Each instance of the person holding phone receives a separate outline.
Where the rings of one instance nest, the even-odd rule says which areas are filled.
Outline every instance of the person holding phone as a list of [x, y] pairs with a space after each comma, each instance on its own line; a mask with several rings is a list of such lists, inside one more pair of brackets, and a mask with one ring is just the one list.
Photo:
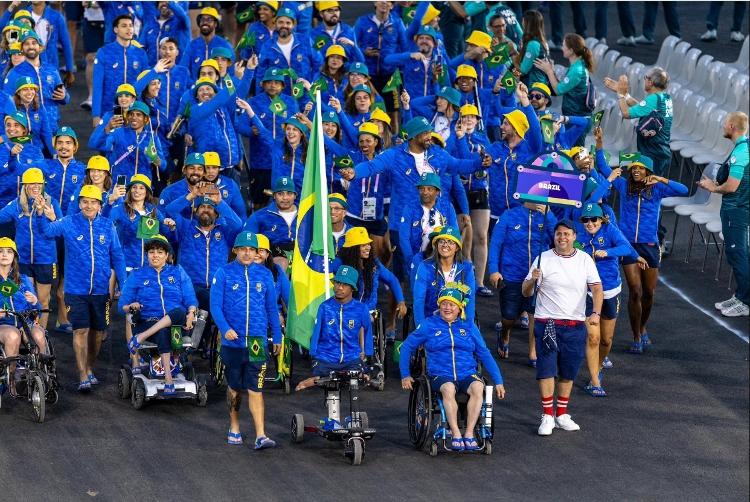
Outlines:
[[115, 101], [111, 111], [106, 112], [94, 130], [89, 138], [88, 146], [92, 149], [97, 150], [102, 153], [106, 150], [106, 140], [107, 136], [116, 129], [125, 125], [125, 115], [136, 99], [136, 92], [134, 87], [130, 84], [121, 84], [117, 89], [115, 96]]
[[154, 66], [161, 57], [161, 43], [165, 37], [170, 37], [175, 41], [177, 47], [187, 47], [190, 40], [190, 27], [191, 23], [187, 13], [178, 1], [158, 1], [156, 7], [155, 15], [146, 16], [139, 34], [139, 42], [146, 52], [149, 65]]
[[[105, 157], [98, 155], [94, 155], [88, 160], [82, 186], [89, 185], [95, 186], [101, 192], [103, 202], [101, 206], [101, 211], [104, 216], [108, 216], [112, 206], [124, 197], [126, 193], [126, 178], [123, 176], [117, 179], [118, 184], [113, 184], [109, 162]], [[81, 187], [71, 196], [66, 214], [69, 215], [78, 213], [80, 209], [79, 205], [75, 203], [79, 198]]]

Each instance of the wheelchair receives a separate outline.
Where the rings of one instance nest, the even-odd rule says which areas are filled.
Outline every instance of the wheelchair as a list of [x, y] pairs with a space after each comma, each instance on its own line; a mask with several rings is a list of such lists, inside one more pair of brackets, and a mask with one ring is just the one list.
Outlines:
[[285, 395], [290, 395], [292, 390], [291, 379], [293, 368], [293, 349], [291, 341], [285, 334], [285, 329], [282, 327], [282, 349], [279, 355], [273, 357], [273, 339], [269, 333], [268, 340], [267, 352], [271, 357], [274, 369], [272, 373], [267, 372], [263, 382], [270, 383], [279, 384], [283, 390]]
[[[122, 365], [118, 374], [117, 393], [121, 399], [130, 399], [134, 409], [141, 410], [146, 402], [152, 400], [181, 399], [193, 399], [197, 406], [205, 407], [208, 399], [207, 385], [205, 376], [196, 374], [192, 359], [192, 348], [199, 345], [208, 314], [205, 310], [198, 310], [192, 331], [187, 332], [179, 326], [172, 326], [172, 341], [171, 370], [176, 393], [169, 396], [164, 395], [165, 375], [157, 345], [148, 341], [141, 342], [137, 352], [140, 363], [146, 368], [139, 374], [134, 374], [129, 363]], [[192, 342], [184, 343], [186, 333], [192, 337]]]
[[[40, 352], [31, 335], [31, 330], [37, 315], [48, 310], [37, 310], [19, 311], [5, 310], [6, 315], [13, 316], [20, 322], [21, 344], [18, 356], [6, 357], [3, 347], [0, 345], [0, 389], [8, 388], [10, 384], [10, 364], [16, 363], [16, 368], [14, 372], [14, 383], [18, 397], [26, 400], [32, 405], [32, 415], [34, 420], [39, 423], [44, 422], [47, 404], [53, 405], [57, 403], [59, 396], [59, 385], [57, 379], [55, 358], [51, 341], [45, 332], [45, 337], [48, 349], [46, 353]], [[0, 407], [2, 407], [2, 391], [0, 391]]]
[[[361, 384], [365, 381], [365, 373], [359, 370], [332, 372], [328, 376], [319, 378], [316, 385], [324, 389], [328, 415], [319, 420], [319, 425], [306, 426], [303, 415], [298, 413], [294, 415], [291, 422], [291, 438], [294, 443], [303, 443], [305, 432], [315, 433], [331, 441], [339, 441], [344, 442], [344, 455], [350, 459], [352, 465], [361, 465], [365, 452], [365, 441], [372, 439], [377, 431], [370, 427], [367, 412], [360, 411], [359, 406], [358, 392]], [[349, 415], [342, 418], [340, 407], [340, 395], [342, 390], [348, 392], [349, 398]]]
[[386, 353], [387, 345], [385, 331], [384, 317], [381, 310], [377, 309], [369, 312], [373, 319], [373, 354], [371, 362], [375, 375], [370, 381], [370, 385], [379, 391], [383, 391], [385, 386], [386, 370]]
[[[412, 374], [416, 374], [408, 402], [408, 428], [410, 441], [416, 449], [422, 451], [427, 447], [430, 456], [437, 456], [441, 448], [446, 451], [453, 452], [450, 447], [450, 431], [440, 391], [432, 388], [429, 378], [422, 372], [426, 365], [426, 358], [421, 347], [410, 363]], [[484, 385], [484, 399], [478, 420], [475, 429], [475, 436], [479, 447], [478, 451], [491, 456], [494, 433], [493, 404], [494, 387], [488, 384], [486, 379], [482, 378]], [[458, 424], [461, 429], [466, 428], [468, 393], [456, 393], [456, 399], [458, 406]]]

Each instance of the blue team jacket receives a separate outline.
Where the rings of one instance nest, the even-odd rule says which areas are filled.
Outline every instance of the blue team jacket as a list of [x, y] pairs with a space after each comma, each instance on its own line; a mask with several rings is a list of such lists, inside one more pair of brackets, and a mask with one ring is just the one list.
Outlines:
[[317, 313], [310, 342], [310, 354], [314, 359], [331, 363], [340, 363], [359, 359], [361, 350], [359, 340], [360, 327], [364, 329], [365, 356], [371, 356], [373, 352], [373, 342], [370, 313], [366, 305], [354, 299], [345, 304], [341, 304], [332, 296], [320, 304]]

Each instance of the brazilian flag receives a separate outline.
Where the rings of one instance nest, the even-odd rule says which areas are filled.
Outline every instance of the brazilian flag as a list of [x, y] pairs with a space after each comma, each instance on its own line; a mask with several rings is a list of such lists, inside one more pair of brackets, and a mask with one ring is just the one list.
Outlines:
[[9, 138], [12, 143], [19, 144], [26, 144], [31, 142], [33, 138], [29, 135], [27, 136], [21, 136], [13, 138]]
[[304, 85], [300, 82], [293, 85], [291, 92], [292, 97], [293, 97], [298, 100], [304, 95], [305, 89]]
[[507, 43], [495, 48], [495, 49], [489, 57], [485, 61], [489, 69], [493, 69], [505, 64], [510, 60], [509, 52], [509, 48]]
[[225, 86], [230, 95], [235, 95], [236, 91], [232, 77], [228, 74], [224, 76], [224, 80]]
[[238, 51], [248, 47], [253, 47], [257, 44], [256, 32], [247, 30], [242, 36], [236, 47]]
[[2, 296], [9, 297], [13, 296], [19, 289], [19, 285], [12, 281], [8, 279], [0, 282], [0, 293]]
[[508, 92], [512, 92], [515, 90], [517, 83], [516, 79], [513, 73], [509, 70], [503, 75], [502, 80], [502, 85]]
[[278, 116], [282, 116], [286, 111], [287, 107], [284, 101], [278, 96], [270, 102], [269, 109], [271, 112]]
[[554, 124], [551, 119], [540, 119], [540, 125], [543, 137], [545, 143], [550, 144], [554, 144], [555, 139]]
[[599, 111], [595, 112], [592, 117], [592, 121], [593, 123], [592, 128], [595, 128], [599, 126], [603, 118], [604, 113], [604, 109]]
[[413, 20], [415, 16], [416, 7], [407, 7], [403, 9], [402, 10], [402, 20], [404, 24], [408, 26]]
[[150, 137], [148, 145], [145, 152], [146, 156], [150, 162], [155, 162], [158, 157], [158, 154], [154, 138], [153, 132], [152, 130]]
[[265, 362], [267, 359], [265, 347], [265, 340], [261, 337], [252, 337], [251, 340], [248, 344], [249, 362]]
[[397, 364], [400, 362], [400, 357], [401, 347], [403, 343], [403, 341], [394, 341], [392, 354], [393, 362]]
[[329, 37], [325, 35], [319, 35], [319, 36], [315, 38], [313, 45], [316, 50], [320, 51], [325, 46], [329, 39]]
[[352, 168], [354, 165], [353, 159], [348, 155], [343, 156], [334, 156], [334, 166], [338, 169], [345, 169]]
[[291, 68], [281, 70], [282, 74], [288, 76], [292, 82], [295, 82], [298, 78], [298, 76], [295, 71]]
[[622, 166], [628, 165], [640, 159], [641, 155], [639, 152], [630, 153], [620, 152], [619, 157], [619, 165]]
[[237, 23], [242, 24], [252, 21], [254, 18], [254, 14], [253, 9], [254, 8], [250, 7], [234, 15]]
[[321, 77], [314, 82], [311, 86], [309, 90], [310, 99], [315, 100], [316, 95], [318, 92], [322, 92], [328, 89], [328, 85], [326, 79]]
[[382, 90], [383, 93], [397, 91], [399, 87], [403, 85], [401, 74], [399, 69], [397, 68], [385, 85]]

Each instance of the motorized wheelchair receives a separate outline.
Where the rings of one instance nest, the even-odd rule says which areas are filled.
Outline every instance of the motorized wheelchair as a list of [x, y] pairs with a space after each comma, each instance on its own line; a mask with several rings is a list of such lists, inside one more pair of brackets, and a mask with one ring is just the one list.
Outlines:
[[387, 343], [386, 339], [384, 317], [383, 313], [379, 308], [369, 312], [373, 320], [373, 355], [371, 360], [373, 371], [373, 375], [369, 383], [373, 387], [379, 391], [383, 391], [385, 386], [386, 372], [386, 353]]
[[[408, 428], [410, 440], [413, 446], [422, 452], [427, 447], [430, 455], [436, 457], [441, 447], [446, 451], [453, 451], [450, 447], [450, 429], [447, 421], [445, 409], [439, 389], [432, 388], [430, 380], [424, 372], [426, 365], [426, 355], [421, 347], [415, 354], [410, 362], [410, 368], [414, 380], [408, 403]], [[475, 435], [480, 451], [488, 455], [492, 454], [492, 442], [494, 435], [493, 404], [494, 387], [488, 384], [485, 378], [481, 378], [484, 384], [484, 399], [478, 420], [475, 429]], [[456, 401], [458, 405], [458, 425], [462, 430], [466, 427], [468, 397], [467, 393], [456, 393]]]
[[188, 332], [180, 326], [172, 326], [172, 341], [171, 370], [176, 393], [168, 396], [164, 395], [165, 373], [156, 344], [146, 341], [142, 342], [137, 350], [141, 372], [135, 375], [130, 364], [123, 364], [119, 372], [117, 391], [120, 398], [125, 399], [130, 398], [132, 406], [137, 410], [141, 409], [147, 401], [157, 399], [193, 399], [198, 406], [205, 406], [208, 399], [206, 376], [196, 374], [192, 359], [192, 348], [199, 345], [208, 314], [205, 310], [198, 310], [195, 323], [192, 330]]
[[45, 353], [41, 353], [38, 346], [34, 342], [31, 334], [31, 330], [37, 315], [48, 310], [39, 310], [17, 311], [3, 309], [6, 315], [15, 317], [18, 322], [21, 335], [21, 344], [18, 356], [7, 357], [1, 345], [0, 348], [0, 392], [0, 408], [2, 404], [2, 396], [4, 389], [9, 388], [11, 375], [10, 370], [10, 364], [17, 363], [13, 376], [17, 396], [26, 400], [32, 405], [32, 415], [35, 421], [42, 423], [46, 415], [46, 404], [56, 404], [59, 397], [55, 358], [52, 343], [45, 332], [45, 336], [48, 349]]
[[[351, 461], [352, 465], [361, 465], [365, 452], [365, 441], [372, 439], [377, 431], [370, 427], [368, 416], [365, 411], [360, 411], [358, 393], [361, 384], [366, 382], [366, 377], [364, 372], [360, 370], [332, 372], [326, 377], [321, 377], [316, 381], [316, 385], [324, 389], [328, 415], [319, 420], [319, 424], [306, 426], [303, 415], [298, 413], [294, 415], [291, 422], [291, 438], [294, 443], [301, 443], [304, 439], [304, 432], [313, 432], [331, 441], [344, 441], [344, 453]], [[342, 390], [349, 394], [349, 413], [346, 417], [342, 417], [340, 407]]]

